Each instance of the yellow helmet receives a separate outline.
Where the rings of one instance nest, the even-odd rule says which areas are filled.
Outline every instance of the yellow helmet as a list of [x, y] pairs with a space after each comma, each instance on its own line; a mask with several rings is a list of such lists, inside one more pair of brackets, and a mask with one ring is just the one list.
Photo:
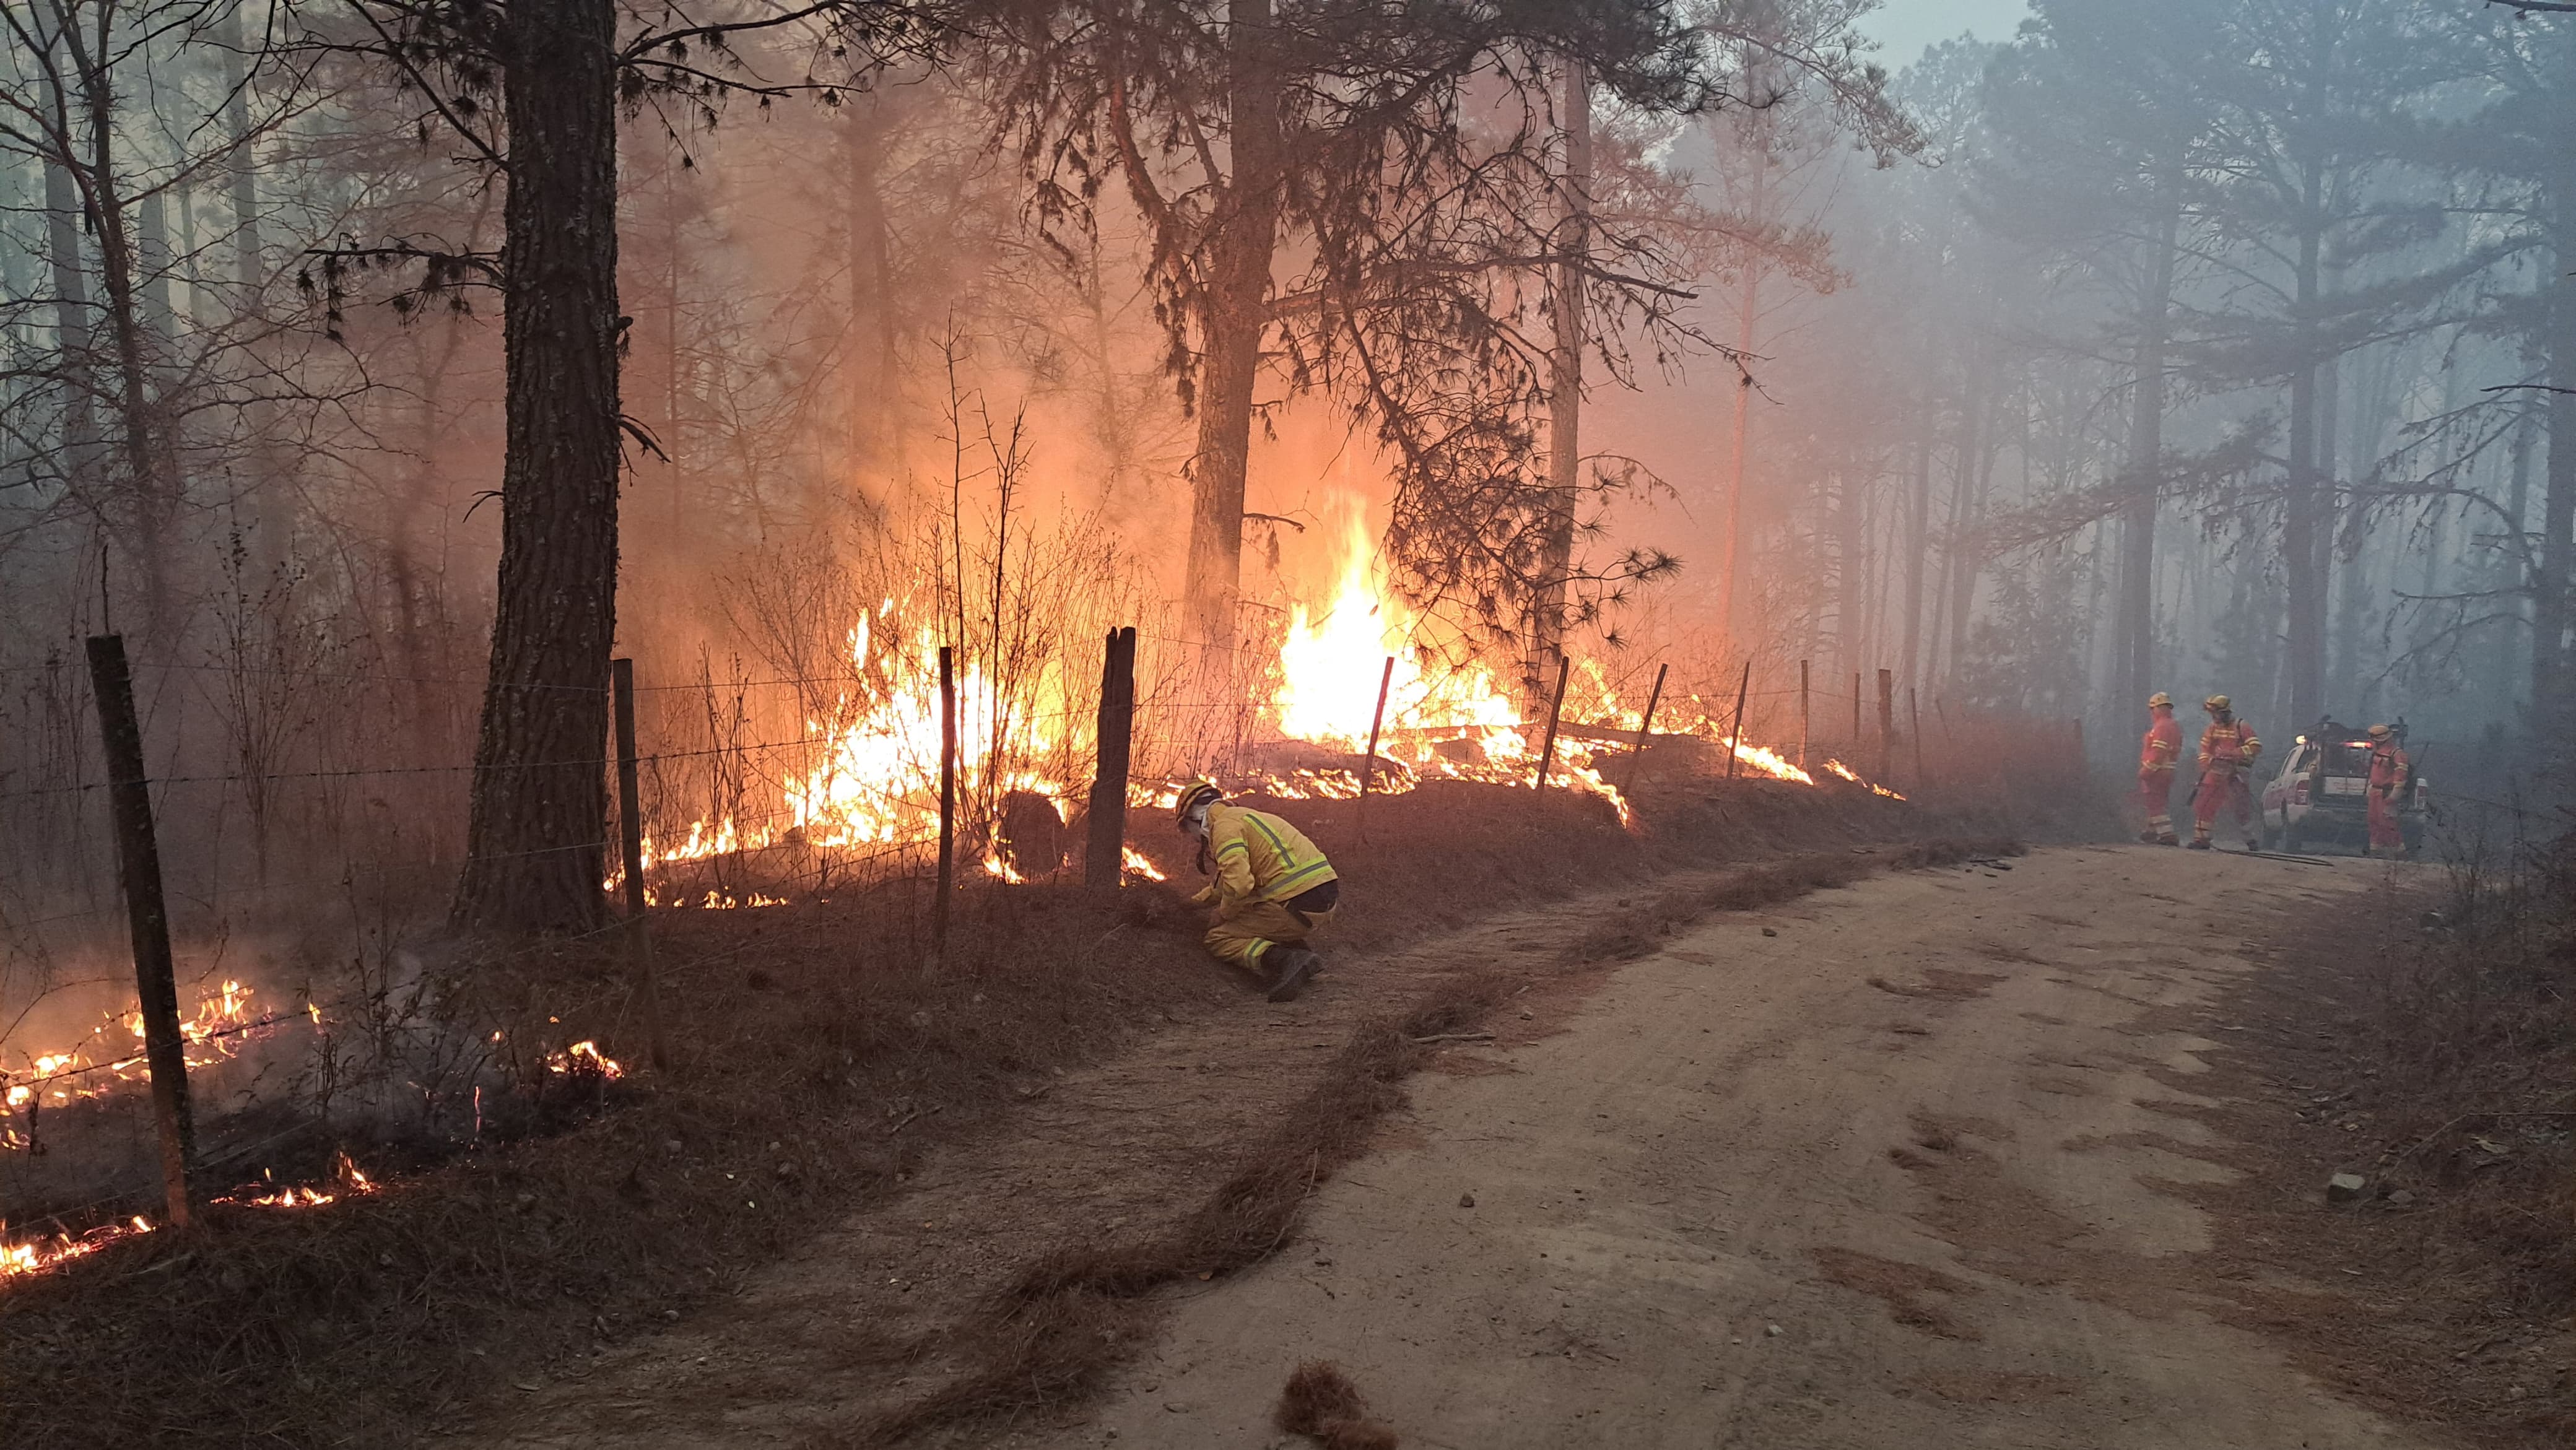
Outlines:
[[1176, 801], [1176, 824], [1186, 831], [1192, 814], [1223, 798], [1220, 788], [1209, 780], [1203, 778], [1191, 782], [1180, 791]]
[[2383, 740], [2391, 736], [2393, 732], [2391, 727], [2386, 724], [2374, 724], [2366, 728], [2366, 733], [2372, 740]]
[[2212, 694], [2204, 701], [2204, 709], [2213, 712], [2229, 711], [2232, 707], [2230, 697], [2224, 694]]
[[2147, 705], [2151, 708], [2169, 708], [2175, 703], [2168, 692], [2157, 691], [2148, 698]]

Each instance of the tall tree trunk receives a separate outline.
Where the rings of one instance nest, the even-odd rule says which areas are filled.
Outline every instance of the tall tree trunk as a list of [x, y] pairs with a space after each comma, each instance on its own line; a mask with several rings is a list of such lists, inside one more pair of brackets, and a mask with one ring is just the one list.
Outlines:
[[2290, 411], [2283, 543], [2288, 599], [2287, 637], [2290, 725], [2302, 729], [2323, 716], [2327, 601], [2332, 510], [2324, 482], [2316, 471], [2319, 346], [2316, 312], [2319, 302], [2323, 165], [2312, 160], [2304, 165], [2293, 310], [2293, 371], [2290, 378]]
[[1761, 274], [1759, 259], [1749, 256], [1744, 263], [1738, 289], [1739, 324], [1737, 342], [1739, 376], [1736, 389], [1726, 494], [1721, 562], [1722, 576], [1718, 591], [1717, 635], [1721, 648], [1734, 649], [1735, 610], [1743, 594], [1741, 586], [1743, 508], [1749, 437], [1749, 407], [1754, 381], [1749, 371], [1755, 336]]
[[1185, 583], [1185, 600], [1198, 636], [1215, 658], [1233, 647], [1254, 397], [1285, 181], [1280, 93], [1270, 0], [1237, 0], [1228, 36], [1233, 168], [1214, 221], [1197, 393], [1197, 448], [1189, 466], [1193, 502]]
[[[227, 134], [226, 178], [234, 226], [233, 251], [236, 312], [249, 321], [253, 351], [265, 346], [263, 291], [266, 280], [256, 141], [252, 118], [249, 56], [242, 33], [240, 5], [226, 8], [217, 22], [216, 41], [222, 55], [227, 92], [225, 120]], [[247, 435], [249, 491], [257, 553], [266, 569], [281, 565], [290, 554], [296, 516], [288, 456], [275, 441], [275, 407], [263, 396], [249, 401], [243, 420]]]
[[2136, 319], [2137, 337], [2133, 355], [2134, 382], [2126, 464], [2129, 491], [2122, 508], [2118, 619], [2119, 689], [2123, 709], [2141, 709], [2155, 687], [2155, 536], [2160, 508], [2161, 424], [2166, 402], [2166, 355], [2176, 250], [2181, 214], [2178, 179], [2167, 174], [2160, 189], [2163, 204]]
[[102, 514], [106, 504], [97, 491], [100, 445], [97, 430], [92, 325], [88, 295], [88, 278], [81, 253], [81, 206], [69, 168], [49, 156], [44, 167], [47, 258], [52, 276], [55, 320], [56, 372], [63, 393], [66, 471], [71, 495], [94, 515]]
[[1981, 345], [1973, 355], [1972, 370], [1981, 383], [1965, 429], [1960, 456], [1960, 494], [1952, 521], [1947, 577], [1950, 593], [1947, 606], [1948, 644], [1945, 675], [1955, 675], [1965, 655], [1983, 559], [1977, 537], [1990, 480], [1992, 451], [1988, 438], [1993, 412], [2000, 402], [1992, 385], [1991, 351]]
[[2527, 527], [2534, 425], [2528, 417], [2514, 426], [2509, 454], [2505, 530], [2511, 542], [2498, 552], [2498, 563], [2487, 586], [2497, 591], [2499, 608], [2507, 615], [2497, 626], [2494, 650], [2488, 669], [2488, 689], [2480, 693], [2492, 707], [2501, 706], [2490, 718], [2501, 726], [2517, 696], [2525, 693], [2528, 683], [2517, 666], [2526, 644], [2522, 631], [2530, 624], [2522, 600], [2515, 596], [2527, 583], [2528, 574], [2521, 561], [2520, 544]]
[[1864, 667], [1866, 598], [1870, 561], [1868, 555], [1868, 469], [1856, 466], [1843, 469], [1836, 495], [1837, 576], [1836, 636], [1839, 677]]
[[1903, 615], [1902, 683], [1916, 688], [1928, 674], [1922, 667], [1923, 609], [1932, 479], [1932, 464], [1938, 415], [1927, 368], [1918, 422], [1903, 550], [1905, 561], [1905, 599]]
[[175, 631], [172, 546], [167, 534], [179, 503], [180, 479], [150, 378], [155, 354], [141, 313], [144, 303], [128, 209], [115, 168], [114, 79], [73, 28], [67, 29], [81, 84], [89, 128], [89, 153], [75, 180], [86, 180], [83, 199], [97, 241], [105, 320], [116, 367], [116, 439], [133, 502], [134, 548], [143, 585], [144, 637], [157, 645], [168, 645]]
[[1541, 575], [1535, 583], [1523, 684], [1523, 696], [1537, 706], [1563, 652], [1563, 637], [1570, 603], [1573, 542], [1581, 463], [1580, 431], [1585, 317], [1583, 260], [1588, 249], [1592, 153], [1588, 65], [1578, 59], [1566, 61], [1564, 78], [1565, 214], [1559, 219], [1558, 260], [1552, 285], [1549, 417], [1549, 473]]
[[2547, 455], [2537, 576], [2533, 583], [2533, 629], [2530, 724], [2536, 735], [2566, 751], [2569, 719], [2576, 719], [2576, 661], [2570, 658], [2571, 591], [2576, 591], [2576, 274], [2576, 189], [2576, 26], [2558, 37], [2568, 65], [2558, 92], [2558, 131], [2551, 199], [2553, 231], [2544, 345], [2547, 357]]
[[614, 637], [619, 457], [614, 8], [608, 0], [524, 0], [509, 10], [504, 84], [511, 155], [504, 219], [506, 387], [502, 543], [493, 643], [469, 813], [468, 858], [452, 915], [459, 927], [508, 932], [582, 931], [603, 921], [608, 658]]

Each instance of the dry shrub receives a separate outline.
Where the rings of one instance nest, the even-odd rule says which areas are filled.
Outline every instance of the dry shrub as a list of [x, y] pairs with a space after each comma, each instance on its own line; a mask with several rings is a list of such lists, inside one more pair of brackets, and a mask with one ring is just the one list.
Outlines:
[[1329, 1450], [1396, 1450], [1401, 1438], [1391, 1429], [1369, 1418], [1364, 1397], [1338, 1366], [1328, 1361], [1309, 1361], [1301, 1364], [1288, 1379], [1274, 1414], [1274, 1424], [1285, 1433], [1310, 1437]]

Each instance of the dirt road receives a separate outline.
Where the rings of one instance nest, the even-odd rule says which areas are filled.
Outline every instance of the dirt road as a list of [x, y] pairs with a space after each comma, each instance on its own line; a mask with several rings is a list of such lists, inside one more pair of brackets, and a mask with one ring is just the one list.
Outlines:
[[2361, 890], [2392, 868], [2355, 861], [2319, 866], [2140, 848], [2045, 849], [2003, 871], [1954, 869], [1886, 876], [1770, 911], [1713, 918], [1571, 1003], [1566, 1030], [1514, 1047], [1463, 1044], [1422, 1078], [1383, 1148], [1322, 1189], [1295, 1241], [1265, 1267], [1189, 1296], [1089, 1425], [1009, 1444], [1224, 1447], [1290, 1444], [1268, 1422], [1289, 1369], [1306, 1357], [1337, 1360], [1408, 1445], [1428, 1447], [2337, 1447], [2429, 1445], [2323, 1392], [2289, 1368], [2279, 1348], [2213, 1318], [2209, 1224], [2171, 1190], [2224, 1172], [2197, 1157], [2200, 1059], [2228, 1030], [2205, 1006], [2288, 908]]

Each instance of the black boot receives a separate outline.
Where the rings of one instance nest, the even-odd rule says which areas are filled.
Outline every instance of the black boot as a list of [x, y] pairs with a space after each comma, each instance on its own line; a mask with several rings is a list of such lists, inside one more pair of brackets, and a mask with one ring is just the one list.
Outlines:
[[1301, 947], [1280, 946], [1265, 955], [1274, 963], [1274, 975], [1266, 997], [1275, 1004], [1294, 1000], [1319, 963], [1317, 955]]

